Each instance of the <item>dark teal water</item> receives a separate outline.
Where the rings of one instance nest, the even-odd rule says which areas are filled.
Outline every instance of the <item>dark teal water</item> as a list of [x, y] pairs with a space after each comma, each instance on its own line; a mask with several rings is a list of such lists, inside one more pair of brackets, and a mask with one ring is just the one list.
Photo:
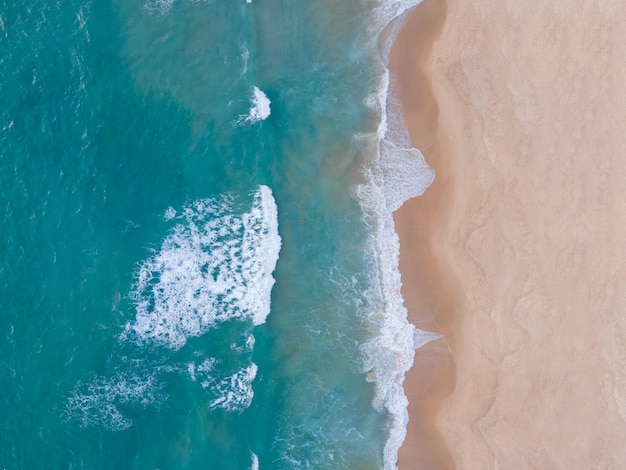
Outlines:
[[412, 356], [414, 330], [408, 325], [398, 292], [397, 249], [382, 181], [392, 173], [377, 166], [386, 88], [378, 88], [383, 71], [377, 39], [380, 28], [408, 6], [389, 1], [380, 12], [362, 0], [157, 1], [147, 0], [35, 2], [3, 1], [0, 10], [0, 248], [0, 468], [34, 468], [393, 469], [397, 442], [403, 436], [406, 403], [399, 387]]

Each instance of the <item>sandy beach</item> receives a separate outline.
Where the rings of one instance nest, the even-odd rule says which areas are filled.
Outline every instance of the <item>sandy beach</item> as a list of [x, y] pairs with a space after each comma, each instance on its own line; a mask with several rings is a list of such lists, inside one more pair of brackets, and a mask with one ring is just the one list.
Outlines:
[[422, 150], [438, 176], [422, 197], [409, 201], [394, 215], [400, 240], [403, 293], [411, 320], [422, 329], [440, 332], [445, 338], [419, 350], [404, 387], [410, 400], [408, 434], [398, 460], [400, 469], [617, 469], [626, 467], [626, 176], [626, 4], [616, 0], [553, 0], [522, 2], [493, 2], [486, 0], [427, 0], [412, 11], [390, 57], [390, 70], [399, 78], [398, 89], [414, 145]]

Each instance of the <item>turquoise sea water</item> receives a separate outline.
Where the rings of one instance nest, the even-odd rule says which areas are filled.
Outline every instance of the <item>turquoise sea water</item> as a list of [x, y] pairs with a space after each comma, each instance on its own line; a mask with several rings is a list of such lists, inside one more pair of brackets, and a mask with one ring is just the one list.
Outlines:
[[417, 1], [373, 3], [362, 0], [240, 0], [120, 0], [108, 1], [28, 2], [4, 1], [0, 10], [0, 350], [0, 468], [392, 469], [406, 422], [406, 401], [400, 387], [415, 347], [428, 338], [408, 324], [399, 291], [397, 245], [390, 214], [405, 199], [423, 192], [433, 175], [407, 141], [381, 60], [395, 30], [382, 28]]

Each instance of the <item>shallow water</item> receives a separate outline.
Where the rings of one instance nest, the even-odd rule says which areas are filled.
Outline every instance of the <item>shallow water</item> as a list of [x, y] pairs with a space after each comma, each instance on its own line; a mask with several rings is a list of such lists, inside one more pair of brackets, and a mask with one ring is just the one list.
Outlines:
[[[377, 166], [386, 88], [379, 85], [383, 71], [376, 36], [383, 25], [408, 5], [381, 14], [360, 0], [292, 2], [282, 0], [226, 1], [126, 1], [109, 4], [85, 1], [5, 3], [0, 14], [0, 72], [1, 212], [0, 381], [3, 385], [0, 465], [7, 468], [392, 468], [396, 450], [389, 437], [403, 434], [403, 404], [397, 387], [412, 356], [414, 330], [406, 322], [398, 289], [396, 241], [388, 216], [402, 196], [385, 196], [385, 178], [394, 180], [394, 171]], [[389, 359], [403, 356], [402, 364], [390, 364]]]

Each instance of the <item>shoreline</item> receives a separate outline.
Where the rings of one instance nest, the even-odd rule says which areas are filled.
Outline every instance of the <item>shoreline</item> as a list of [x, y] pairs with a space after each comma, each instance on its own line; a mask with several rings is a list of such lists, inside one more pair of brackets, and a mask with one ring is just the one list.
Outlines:
[[442, 30], [446, 15], [446, 2], [442, 0], [425, 0], [410, 11], [391, 49], [388, 65], [399, 98], [402, 103], [404, 119], [414, 147], [421, 150], [429, 166], [435, 170], [435, 180], [423, 195], [406, 201], [394, 214], [395, 229], [400, 241], [399, 269], [402, 277], [402, 294], [410, 322], [420, 329], [441, 334], [443, 338], [429, 343], [416, 350], [413, 367], [406, 374], [404, 388], [409, 401], [407, 435], [398, 455], [398, 469], [428, 468], [433, 469], [453, 469], [455, 464], [445, 441], [437, 428], [436, 417], [441, 401], [453, 390], [456, 370], [451, 351], [456, 335], [453, 330], [454, 320], [458, 306], [458, 296], [446, 267], [441, 263], [431, 241], [442, 237], [451, 199], [452, 186], [446, 160], [446, 142], [439, 136], [438, 105], [433, 95], [426, 67], [432, 46]]
[[409, 422], [406, 439], [398, 458], [399, 469], [438, 468], [626, 468], [626, 344], [626, 204], [626, 118], [623, 112], [626, 107], [626, 24], [617, 20], [626, 16], [626, 4], [609, 0], [601, 4], [549, 1], [539, 5], [494, 4], [486, 0], [447, 0], [441, 35], [428, 36], [416, 26], [434, 12], [426, 7], [438, 0], [426, 0], [412, 10], [392, 50], [389, 69], [396, 77], [406, 122], [415, 147], [420, 148], [436, 172], [435, 182], [422, 196], [409, 201], [393, 215], [400, 240], [400, 269], [409, 320], [421, 329], [442, 333], [446, 339], [418, 349], [404, 386], [409, 400]]

